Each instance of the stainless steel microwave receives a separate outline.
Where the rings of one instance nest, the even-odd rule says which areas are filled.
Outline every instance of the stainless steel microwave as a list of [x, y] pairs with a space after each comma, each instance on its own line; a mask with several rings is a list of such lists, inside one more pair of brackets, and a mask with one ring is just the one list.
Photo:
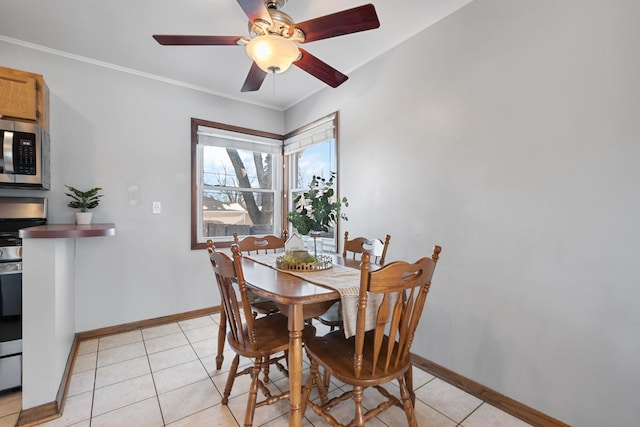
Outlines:
[[50, 141], [49, 136], [41, 126], [32, 123], [4, 120], [0, 119], [0, 188], [13, 187], [37, 189], [50, 189]]

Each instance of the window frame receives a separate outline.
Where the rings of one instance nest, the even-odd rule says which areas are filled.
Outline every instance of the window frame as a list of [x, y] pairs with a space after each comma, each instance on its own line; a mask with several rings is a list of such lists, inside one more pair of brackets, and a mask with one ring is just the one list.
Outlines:
[[[279, 209], [280, 215], [279, 219], [274, 215], [274, 227], [277, 231], [276, 225], [279, 221], [281, 231], [287, 229], [291, 235], [292, 228], [286, 215], [290, 208], [289, 195], [291, 186], [290, 155], [285, 155], [285, 140], [293, 138], [317, 127], [329, 121], [333, 121], [335, 145], [335, 153], [336, 173], [340, 168], [339, 147], [339, 113], [336, 111], [284, 135], [277, 134], [253, 129], [195, 118], [191, 118], [191, 250], [206, 249], [206, 242], [198, 242], [199, 230], [202, 226], [201, 219], [201, 207], [199, 201], [199, 192], [202, 190], [199, 185], [200, 165], [198, 130], [200, 126], [280, 141], [280, 160], [273, 167], [282, 167], [278, 178], [280, 186], [276, 188], [274, 203], [279, 200], [280, 205]], [[224, 236], [229, 239], [216, 240], [216, 247], [230, 247], [233, 243], [233, 236]], [[336, 251], [340, 243], [339, 220], [335, 228], [335, 245]], [[337, 198], [339, 196], [339, 173], [335, 185]]]
[[[306, 133], [311, 133], [307, 138], [311, 139], [317, 128], [321, 128], [330, 122], [333, 130], [335, 165], [337, 177], [335, 183], [336, 197], [340, 197], [339, 173], [338, 175], [339, 166], [339, 112], [335, 111], [287, 134], [283, 137], [283, 141], [284, 173], [285, 171], [283, 194], [284, 200], [283, 211], [284, 223], [288, 230], [290, 235], [293, 231], [292, 225], [288, 223], [286, 212], [293, 208], [291, 200], [293, 196], [292, 184], [296, 179], [295, 172], [296, 174], [295, 165], [291, 164], [291, 158], [298, 152], [311, 147], [315, 145], [319, 145], [325, 142], [313, 142], [301, 143], [297, 138]], [[339, 227], [340, 221], [338, 220], [334, 228], [335, 234], [333, 238], [323, 237], [325, 246], [334, 248], [337, 252], [340, 242], [340, 231]], [[298, 147], [291, 150], [288, 147], [291, 143], [291, 139]], [[296, 188], [296, 190], [304, 190], [304, 188]]]
[[[201, 209], [199, 192], [202, 190], [199, 185], [200, 169], [200, 163], [201, 159], [198, 153], [199, 147], [198, 130], [200, 126], [243, 134], [253, 136], [283, 141], [283, 136], [278, 134], [267, 132], [195, 118], [191, 118], [191, 249], [206, 249], [206, 242], [198, 241], [199, 234], [198, 230], [202, 226], [200, 213]], [[279, 200], [280, 206], [283, 206], [283, 184], [279, 185], [276, 184], [274, 202], [275, 203]], [[231, 238], [216, 241], [216, 247], [230, 247], [233, 243], [232, 236], [224, 236]], [[274, 226], [280, 222], [280, 230], [282, 227], [283, 214], [280, 210], [280, 218], [274, 217]], [[283, 177], [277, 176], [278, 182], [282, 183]], [[275, 167], [279, 167], [283, 162], [276, 162]], [[276, 171], [275, 175], [282, 175]], [[282, 146], [280, 146], [280, 152], [282, 152]], [[258, 189], [246, 189], [249, 190], [260, 190]]]

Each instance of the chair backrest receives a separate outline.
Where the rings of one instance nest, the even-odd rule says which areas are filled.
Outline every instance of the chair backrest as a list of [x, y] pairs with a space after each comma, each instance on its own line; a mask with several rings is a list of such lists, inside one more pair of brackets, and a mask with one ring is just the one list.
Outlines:
[[[371, 361], [371, 374], [380, 369], [387, 373], [389, 366], [396, 368], [401, 364], [410, 363], [410, 350], [414, 335], [423, 310], [436, 264], [441, 250], [440, 246], [435, 246], [431, 257], [425, 257], [412, 264], [401, 261], [395, 261], [374, 271], [370, 271], [370, 254], [364, 252], [362, 259], [358, 311], [356, 329], [354, 364], [354, 375], [361, 376], [364, 356]], [[365, 324], [367, 315], [376, 317], [374, 330], [370, 332], [365, 331]], [[375, 297], [367, 299], [369, 294], [378, 294], [380, 306], [371, 310], [367, 310], [367, 304], [372, 304]], [[366, 347], [371, 354], [364, 355], [365, 343], [365, 334], [368, 341]]]
[[288, 234], [287, 230], [282, 230], [282, 237], [278, 237], [274, 235], [258, 236], [248, 236], [240, 240], [238, 237], [237, 233], [233, 233], [234, 240], [235, 244], [239, 246], [240, 251], [249, 254], [253, 253], [257, 254], [261, 252], [264, 253], [268, 253], [269, 251], [276, 252], [277, 249], [283, 249], [287, 240]]
[[[243, 274], [240, 251], [237, 245], [233, 244], [231, 248], [233, 259], [224, 253], [215, 251], [215, 247], [208, 242], [208, 250], [211, 264], [213, 268], [221, 297], [221, 301], [226, 317], [227, 326], [235, 341], [242, 345], [256, 348], [256, 342], [253, 324], [253, 318], [252, 311], [247, 293], [247, 286]], [[245, 325], [249, 332], [246, 336], [243, 332]]]
[[348, 251], [353, 259], [357, 259], [362, 256], [363, 253], [368, 252], [371, 257], [371, 261], [379, 265], [384, 265], [386, 255], [390, 239], [390, 235], [386, 235], [384, 242], [379, 239], [368, 239], [364, 237], [359, 237], [349, 240], [348, 231], [344, 233], [343, 257], [348, 257]]

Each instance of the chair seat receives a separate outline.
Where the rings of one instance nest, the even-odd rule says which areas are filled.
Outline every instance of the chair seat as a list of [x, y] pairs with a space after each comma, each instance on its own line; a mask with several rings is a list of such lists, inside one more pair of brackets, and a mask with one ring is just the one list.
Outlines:
[[[275, 313], [268, 316], [255, 319], [253, 323], [256, 339], [256, 351], [249, 345], [248, 332], [246, 325], [243, 331], [245, 338], [244, 343], [238, 342], [233, 336], [232, 332], [227, 333], [227, 339], [229, 344], [233, 350], [242, 356], [250, 358], [265, 357], [289, 349], [288, 318], [280, 313]], [[303, 332], [303, 339], [309, 339], [315, 336], [316, 328], [310, 325], [305, 325]]]
[[[400, 361], [395, 368], [390, 365], [385, 373], [384, 366], [378, 365], [372, 375], [373, 331], [367, 332], [365, 336], [365, 344], [361, 374], [358, 378], [354, 376], [353, 358], [355, 346], [355, 336], [347, 339], [344, 335], [344, 331], [338, 330], [323, 336], [311, 337], [305, 340], [305, 346], [308, 353], [327, 369], [329, 373], [340, 381], [355, 385], [366, 387], [390, 381], [404, 374], [411, 366], [410, 355], [406, 356], [404, 360]], [[386, 347], [387, 337], [384, 337], [382, 349]], [[340, 353], [340, 357], [335, 356]], [[396, 357], [393, 355], [392, 360]]]

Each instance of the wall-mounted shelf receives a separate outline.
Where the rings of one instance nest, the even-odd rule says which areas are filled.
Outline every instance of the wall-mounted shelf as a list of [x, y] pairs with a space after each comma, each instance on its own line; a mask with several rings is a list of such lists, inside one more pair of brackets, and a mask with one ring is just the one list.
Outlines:
[[51, 224], [26, 228], [19, 231], [19, 236], [23, 238], [73, 238], [94, 237], [113, 236], [115, 233], [115, 225], [111, 223], [103, 224], [78, 225], [74, 224]]

